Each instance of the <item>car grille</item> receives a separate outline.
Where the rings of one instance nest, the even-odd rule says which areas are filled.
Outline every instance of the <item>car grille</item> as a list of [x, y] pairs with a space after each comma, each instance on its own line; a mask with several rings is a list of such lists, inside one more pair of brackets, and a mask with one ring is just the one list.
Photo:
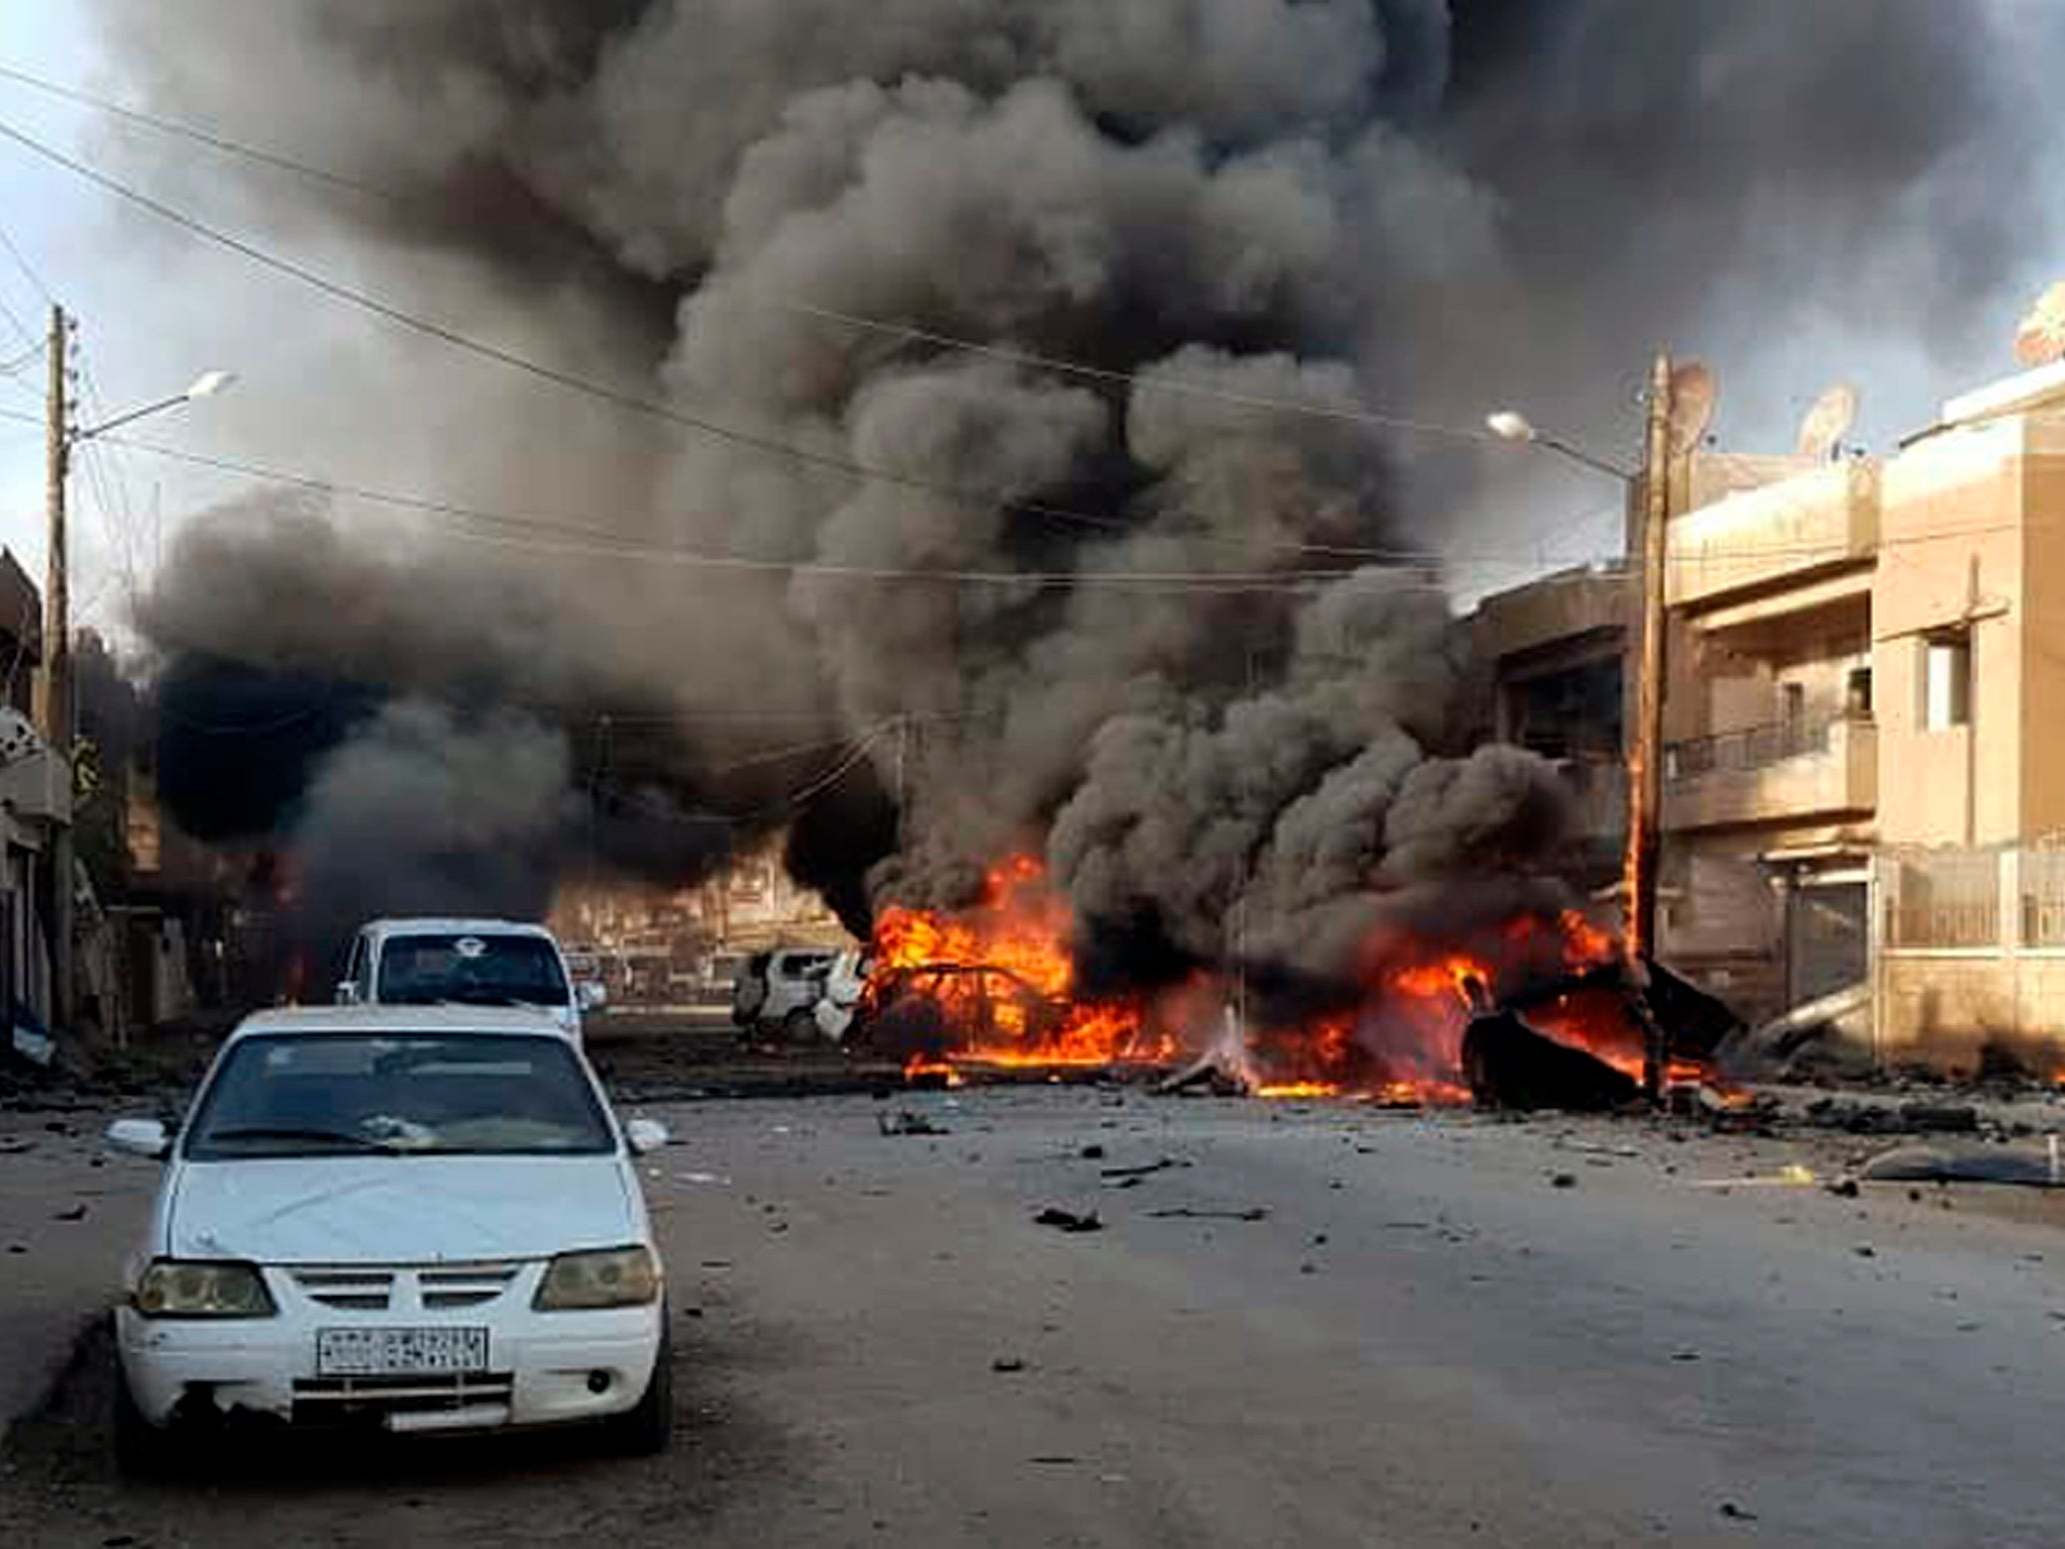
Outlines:
[[293, 1382], [293, 1421], [297, 1424], [335, 1424], [396, 1414], [428, 1414], [451, 1413], [489, 1406], [509, 1406], [513, 1396], [513, 1373], [328, 1377], [297, 1379]]
[[411, 1304], [404, 1291], [414, 1289], [414, 1304], [429, 1312], [477, 1307], [493, 1301], [505, 1292], [523, 1267], [518, 1261], [426, 1266], [339, 1266], [295, 1267], [286, 1271], [299, 1290], [311, 1300], [331, 1309], [382, 1312], [392, 1309], [399, 1299], [405, 1309]]

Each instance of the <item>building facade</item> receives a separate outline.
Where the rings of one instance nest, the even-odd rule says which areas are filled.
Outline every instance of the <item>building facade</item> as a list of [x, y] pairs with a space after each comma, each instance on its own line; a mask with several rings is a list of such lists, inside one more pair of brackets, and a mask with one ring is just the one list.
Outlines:
[[[2065, 520], [2065, 365], [2025, 373], [1946, 403], [1940, 421], [1884, 458], [1748, 458], [1698, 450], [1672, 471], [1658, 956], [1756, 1018], [1863, 984], [1873, 992], [1873, 1035], [1883, 1057], [1970, 1066], [1989, 1045], [2049, 1056], [2065, 1047], [2065, 735], [2065, 553], [2052, 539]], [[1610, 853], [1624, 831], [1624, 813], [1593, 789], [1633, 705], [1626, 652], [1636, 592], [1625, 574], [1588, 581], [1554, 576], [1486, 601], [1477, 618], [1478, 651], [1490, 667], [1498, 733], [1565, 761], [1590, 854]]]

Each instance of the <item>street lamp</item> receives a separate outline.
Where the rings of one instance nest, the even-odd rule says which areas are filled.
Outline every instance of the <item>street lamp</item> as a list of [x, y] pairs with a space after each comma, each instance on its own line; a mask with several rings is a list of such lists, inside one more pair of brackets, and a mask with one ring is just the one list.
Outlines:
[[1593, 470], [1604, 473], [1627, 484], [1637, 477], [1635, 472], [1588, 453], [1557, 437], [1543, 433], [1522, 413], [1508, 408], [1487, 415], [1486, 424], [1495, 437], [1509, 442], [1540, 447], [1565, 457]]
[[[72, 453], [81, 444], [142, 418], [217, 395], [235, 380], [231, 372], [207, 370], [179, 394], [150, 402], [90, 427], [72, 427], [67, 406], [70, 331], [74, 325], [61, 306], [53, 304], [50, 329], [47, 440], [48, 573], [43, 640], [41, 730], [48, 745], [69, 765], [73, 755], [74, 732], [69, 633], [69, 585], [66, 499]], [[52, 1009], [55, 1026], [70, 1029], [75, 1016], [73, 946], [75, 838], [69, 818], [55, 827], [50, 842], [50, 921]]]
[[191, 403], [216, 395], [237, 381], [235, 373], [217, 369], [203, 372], [181, 393], [148, 403], [138, 408], [116, 416], [98, 425], [71, 431], [67, 439], [74, 445], [159, 412]]
[[1618, 466], [1537, 429], [1523, 413], [1505, 408], [1487, 415], [1486, 426], [1500, 440], [1547, 450], [1619, 481], [1632, 502], [1639, 478], [1642, 495], [1641, 627], [1639, 641], [1636, 714], [1625, 743], [1629, 802], [1622, 884], [1625, 914], [1622, 940], [1625, 963], [1638, 990], [1637, 1012], [1645, 1023], [1644, 1087], [1653, 1099], [1660, 1091], [1665, 1051], [1662, 1033], [1647, 1003], [1647, 961], [1653, 950], [1661, 799], [1660, 772], [1665, 628], [1669, 466], [1675, 382], [1668, 355], [1658, 354], [1652, 369], [1642, 473]]

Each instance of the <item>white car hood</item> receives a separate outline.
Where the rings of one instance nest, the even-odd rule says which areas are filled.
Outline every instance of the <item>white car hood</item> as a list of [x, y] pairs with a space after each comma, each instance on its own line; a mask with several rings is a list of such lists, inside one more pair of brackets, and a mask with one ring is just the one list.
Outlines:
[[569, 1249], [613, 1246], [642, 1240], [644, 1234], [630, 1181], [617, 1157], [430, 1157], [269, 1158], [184, 1164], [166, 1221], [167, 1252], [175, 1257], [236, 1258], [271, 1263], [424, 1262], [543, 1257]]

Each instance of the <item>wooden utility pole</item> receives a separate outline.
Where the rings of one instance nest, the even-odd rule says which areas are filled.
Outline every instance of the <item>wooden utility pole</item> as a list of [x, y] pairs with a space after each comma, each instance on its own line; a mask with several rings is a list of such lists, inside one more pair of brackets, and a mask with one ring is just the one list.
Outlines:
[[[1623, 872], [1626, 913], [1623, 934], [1624, 953], [1635, 984], [1646, 988], [1649, 962], [1654, 950], [1661, 773], [1673, 372], [1669, 356], [1659, 352], [1652, 367], [1642, 483], [1641, 625], [1634, 724], [1627, 740], [1628, 816]], [[1644, 1085], [1653, 1098], [1661, 1092], [1664, 1053], [1653, 1019], [1646, 1016], [1647, 1028]]]
[[[71, 436], [67, 407], [69, 323], [63, 308], [53, 303], [48, 347], [47, 444], [47, 580], [43, 614], [41, 733], [62, 766], [62, 776], [69, 785], [75, 738], [69, 627], [68, 537], [66, 504]], [[51, 890], [50, 944], [52, 1021], [55, 1027], [69, 1031], [75, 1020], [74, 974], [75, 842], [70, 811], [53, 827], [50, 844]]]

